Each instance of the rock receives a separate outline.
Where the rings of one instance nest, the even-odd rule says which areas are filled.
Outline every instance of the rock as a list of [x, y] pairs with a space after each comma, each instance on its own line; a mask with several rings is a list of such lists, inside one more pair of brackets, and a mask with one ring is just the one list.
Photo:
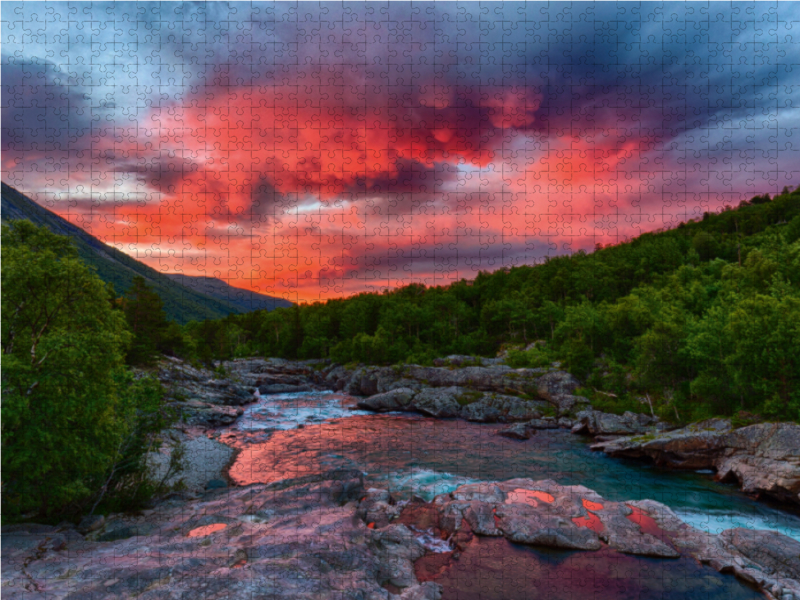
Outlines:
[[268, 385], [263, 385], [258, 388], [260, 394], [265, 395], [275, 394], [296, 393], [311, 391], [313, 389], [307, 385], [276, 384], [270, 384]]
[[658, 420], [648, 415], [626, 412], [622, 415], [618, 415], [596, 411], [582, 411], [576, 416], [578, 422], [575, 426], [574, 433], [586, 433], [592, 435], [640, 435], [648, 433], [655, 433]]
[[230, 558], [227, 563], [227, 568], [236, 568], [244, 566], [248, 561], [248, 555], [246, 549], [238, 548], [233, 554]]
[[630, 436], [594, 444], [591, 448], [601, 450], [613, 456], [640, 457], [652, 459], [658, 464], [675, 468], [692, 469], [715, 469], [720, 480], [738, 482], [743, 490], [749, 493], [763, 494], [785, 502], [800, 504], [800, 425], [789, 423], [763, 423], [732, 430], [729, 420], [711, 419], [669, 432], [639, 436]]
[[484, 394], [477, 400], [460, 408], [460, 414], [465, 420], [481, 422], [503, 422], [526, 421], [540, 417], [543, 409], [548, 405], [542, 402], [525, 400], [512, 396], [497, 394]]
[[[168, 500], [145, 516], [117, 515], [108, 523], [100, 541], [86, 540], [72, 529], [62, 533], [50, 526], [27, 524], [2, 527], [3, 593], [11, 597], [26, 597], [38, 588], [54, 598], [113, 597], [198, 597], [214, 599], [249, 596], [255, 590], [277, 600], [301, 597], [386, 599], [390, 593], [405, 600], [438, 599], [442, 590], [433, 582], [419, 583], [413, 563], [427, 553], [422, 539], [447, 540], [453, 554], [443, 553], [443, 560], [452, 560], [474, 542], [474, 536], [502, 536], [515, 543], [578, 550], [597, 550], [605, 539], [610, 551], [660, 557], [687, 556], [749, 582], [769, 597], [785, 599], [800, 597], [800, 543], [775, 532], [734, 529], [715, 536], [686, 525], [667, 507], [655, 501], [611, 502], [584, 486], [563, 486], [549, 480], [537, 481], [525, 478], [465, 485], [428, 503], [420, 500], [395, 504], [386, 489], [364, 489], [361, 471], [338, 470], [268, 483], [232, 488], [224, 493], [186, 501]], [[757, 442], [762, 438], [747, 432], [745, 438]]]
[[463, 518], [469, 525], [472, 531], [480, 535], [491, 536], [503, 536], [503, 531], [497, 527], [495, 516], [495, 509], [493, 505], [487, 502], [477, 501], [473, 501], [468, 504], [463, 511]]
[[228, 487], [227, 481], [220, 479], [212, 479], [206, 484], [205, 488], [206, 490], [223, 489]]
[[580, 386], [580, 382], [572, 375], [564, 371], [552, 371], [538, 378], [536, 382], [537, 386], [537, 392], [540, 397], [554, 404], [558, 404], [557, 398], [563, 396], [570, 396]]
[[550, 401], [556, 406], [559, 416], [571, 415], [585, 410], [591, 408], [590, 401], [586, 398], [582, 396], [578, 396], [567, 394], [553, 396]]
[[428, 416], [439, 418], [450, 418], [459, 416], [461, 407], [458, 402], [458, 398], [463, 390], [454, 386], [446, 388], [425, 388], [414, 396], [413, 403], [414, 408], [419, 412]]
[[130, 526], [124, 526], [112, 529], [98, 536], [97, 540], [101, 542], [109, 542], [126, 539], [133, 537], [150, 535], [158, 529], [153, 525], [144, 523]]
[[536, 431], [536, 427], [531, 426], [531, 422], [524, 423], [523, 421], [519, 423], [515, 423], [499, 431], [498, 430], [498, 435], [511, 438], [513, 439], [524, 440], [530, 439]]
[[527, 423], [533, 429], [540, 429], [544, 430], [549, 429], [558, 429], [560, 425], [558, 420], [552, 417], [546, 417], [539, 419], [533, 419]]
[[230, 406], [212, 404], [196, 400], [191, 400], [184, 403], [177, 404], [185, 424], [207, 427], [218, 427], [232, 424], [237, 418], [243, 414], [243, 410], [240, 406], [235, 408]]
[[425, 583], [414, 585], [404, 590], [399, 596], [399, 600], [440, 600], [442, 596], [442, 586], [434, 582], [425, 582]]
[[410, 530], [403, 525], [391, 525], [380, 530], [373, 530], [370, 539], [369, 546], [378, 558], [378, 579], [381, 584], [390, 584], [401, 588], [410, 587], [417, 583], [413, 570], [413, 562], [425, 554], [425, 549]]
[[719, 478], [726, 480], [735, 479], [740, 485], [742, 490], [748, 493], [762, 493], [783, 502], [800, 503], [800, 425], [792, 423], [762, 423], [733, 430], [724, 436], [724, 444], [727, 448], [726, 455], [716, 459], [715, 464]]
[[800, 542], [794, 539], [777, 532], [736, 528], [723, 531], [720, 535], [721, 539], [743, 555], [759, 565], [770, 574], [776, 574], [781, 577], [800, 580]]
[[359, 408], [381, 412], [404, 410], [411, 410], [410, 402], [414, 395], [414, 390], [407, 388], [400, 388], [382, 393], [373, 395], [358, 402], [357, 404]]
[[171, 357], [165, 357], [159, 362], [156, 374], [159, 380], [164, 386], [168, 398], [179, 404], [186, 400], [193, 400], [206, 404], [225, 406], [240, 406], [257, 400], [246, 383], [218, 377], [216, 373], [206, 369], [199, 369], [191, 366], [179, 359]]
[[496, 510], [496, 515], [500, 521], [498, 527], [511, 542], [558, 548], [588, 550], [598, 550], [602, 546], [596, 533], [589, 529], [578, 527], [565, 517], [559, 515], [545, 514], [526, 504], [499, 505]]
[[99, 530], [105, 525], [105, 517], [102, 515], [88, 515], [81, 520], [77, 528], [78, 532], [85, 534]]

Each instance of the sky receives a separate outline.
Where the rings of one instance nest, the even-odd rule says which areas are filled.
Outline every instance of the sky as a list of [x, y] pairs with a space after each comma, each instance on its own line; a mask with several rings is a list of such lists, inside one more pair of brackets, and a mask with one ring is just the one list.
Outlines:
[[161, 272], [218, 277], [235, 286], [306, 302], [417, 283], [441, 285], [505, 267], [541, 262], [544, 258], [621, 242], [644, 232], [668, 227], [752, 197], [800, 184], [800, 3], [497, 3], [477, 2], [275, 3], [69, 2], [1, 3], [2, 20], [2, 179], [56, 213]]

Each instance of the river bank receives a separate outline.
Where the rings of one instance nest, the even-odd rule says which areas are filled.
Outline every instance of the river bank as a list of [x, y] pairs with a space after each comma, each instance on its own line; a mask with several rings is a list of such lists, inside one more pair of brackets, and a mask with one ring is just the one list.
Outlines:
[[[658, 581], [663, 593], [648, 597], [758, 598], [758, 594], [737, 582], [737, 577], [769, 598], [800, 599], [800, 543], [778, 533], [733, 529], [714, 537], [684, 524], [669, 508], [655, 501], [611, 502], [587, 488], [526, 479], [462, 486], [431, 501], [397, 502], [386, 490], [365, 487], [362, 472], [337, 470], [313, 476], [207, 492], [192, 501], [168, 500], [142, 515], [114, 518], [102, 530], [84, 537], [73, 530], [37, 525], [3, 527], [3, 593], [34, 599], [123, 598], [134, 596], [147, 600], [184, 597], [218, 599], [235, 597], [388, 599], [429, 600], [452, 597], [436, 578], [459, 565], [460, 558], [474, 562], [475, 552], [495, 538], [506, 539], [515, 548], [529, 547], [561, 552], [561, 560], [581, 560], [575, 553], [588, 553], [593, 573], [584, 572], [582, 583], [601, 588], [620, 564], [643, 568], [636, 560], [679, 561], [673, 569], [690, 570], [697, 576], [680, 582], [680, 593]], [[570, 599], [575, 581], [567, 581], [550, 598]], [[502, 572], [472, 573], [476, 580], [496, 577], [502, 586]], [[724, 574], [709, 591], [707, 581], [714, 571]], [[629, 586], [643, 587], [633, 579]]]
[[[572, 378], [561, 370], [512, 370], [499, 364], [402, 369], [346, 368], [328, 364], [254, 359], [225, 363], [214, 373], [169, 360], [159, 370], [171, 403], [182, 412], [182, 423], [170, 435], [186, 444], [187, 490], [138, 515], [111, 515], [92, 532], [27, 524], [3, 529], [3, 585], [6, 592], [45, 598], [199, 597], [221, 598], [233, 596], [379, 598], [490, 598], [497, 585], [511, 584], [502, 597], [525, 597], [528, 570], [561, 579], [548, 598], [574, 598], [578, 573], [599, 599], [625, 597], [622, 588], [653, 598], [800, 598], [800, 540], [800, 527], [793, 521], [784, 527], [789, 536], [774, 531], [777, 512], [753, 504], [704, 475], [663, 471], [591, 450], [582, 434], [590, 433], [598, 444], [610, 429], [635, 428], [640, 444], [671, 433], [669, 425], [637, 415], [602, 415], [573, 396]], [[716, 529], [697, 519], [710, 519], [715, 505], [743, 515], [737, 520], [719, 515]], [[459, 418], [430, 418], [430, 407], [454, 407]], [[640, 570], [649, 576], [618, 578]], [[371, 396], [350, 396], [358, 391], [375, 391]], [[409, 401], [388, 404], [386, 398], [404, 398]], [[523, 435], [508, 435], [515, 426]]]

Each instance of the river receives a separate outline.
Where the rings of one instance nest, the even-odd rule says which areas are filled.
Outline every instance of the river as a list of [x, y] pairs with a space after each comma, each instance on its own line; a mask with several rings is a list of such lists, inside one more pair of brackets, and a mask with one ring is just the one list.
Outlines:
[[[732, 527], [777, 530], [800, 541], [800, 516], [752, 500], [732, 486], [714, 482], [712, 473], [664, 471], [644, 462], [615, 459], [589, 449], [586, 439], [563, 430], [540, 430], [527, 442], [495, 435], [502, 425], [478, 424], [456, 419], [440, 420], [404, 413], [374, 414], [355, 409], [355, 399], [339, 393], [319, 392], [272, 395], [246, 408], [243, 417], [221, 433], [220, 440], [240, 450], [229, 476], [238, 484], [263, 483], [344, 467], [361, 470], [371, 486], [386, 488], [402, 499], [416, 495], [428, 500], [465, 483], [526, 477], [587, 486], [611, 501], [654, 499], [672, 508], [685, 522], [713, 534]], [[731, 576], [721, 575], [686, 558], [675, 561], [622, 556], [617, 554], [548, 551], [512, 545], [504, 540], [482, 538], [459, 561], [440, 571], [435, 581], [445, 584], [445, 598], [547, 598], [551, 599], [586, 598], [761, 598]], [[529, 589], [530, 573], [548, 573], [548, 581]], [[577, 583], [577, 574], [583, 574], [584, 583]]]

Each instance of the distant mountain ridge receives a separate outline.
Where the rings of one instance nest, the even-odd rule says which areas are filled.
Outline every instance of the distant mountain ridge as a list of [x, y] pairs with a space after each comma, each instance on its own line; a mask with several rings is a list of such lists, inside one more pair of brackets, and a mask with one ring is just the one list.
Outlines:
[[239, 314], [259, 309], [272, 310], [278, 307], [293, 305], [289, 301], [229, 286], [218, 279], [180, 275], [166, 275], [138, 261], [115, 248], [106, 244], [77, 226], [38, 204], [11, 186], [2, 182], [0, 214], [3, 223], [26, 218], [39, 226], [44, 225], [56, 234], [68, 236], [77, 247], [80, 258], [95, 269], [97, 273], [103, 280], [112, 284], [116, 293], [121, 296], [130, 286], [135, 276], [142, 276], [161, 298], [168, 318], [182, 324], [194, 320], [198, 321], [221, 318], [231, 314]]
[[266, 310], [270, 311], [276, 308], [289, 307], [294, 303], [287, 300], [257, 293], [250, 290], [235, 287], [218, 278], [203, 276], [190, 276], [182, 274], [166, 274], [171, 280], [196, 291], [238, 306], [242, 312], [250, 312], [256, 310]]

